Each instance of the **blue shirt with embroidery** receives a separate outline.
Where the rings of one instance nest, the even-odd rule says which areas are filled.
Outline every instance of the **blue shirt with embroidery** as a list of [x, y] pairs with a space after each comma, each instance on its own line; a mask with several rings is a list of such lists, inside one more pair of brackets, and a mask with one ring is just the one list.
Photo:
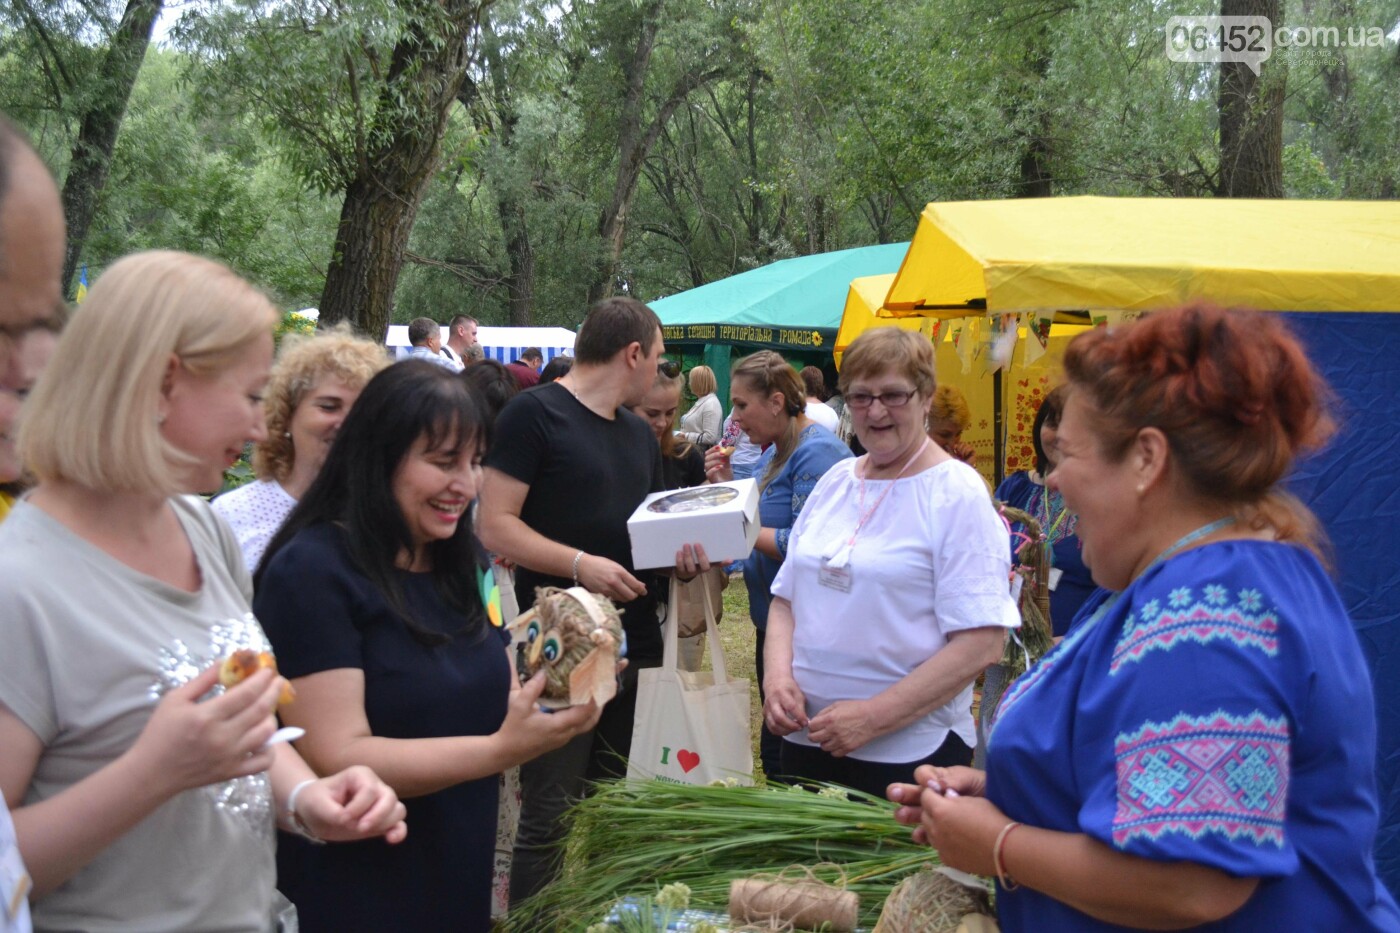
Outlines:
[[[852, 456], [851, 450], [833, 433], [817, 424], [811, 424], [800, 433], [797, 446], [780, 471], [762, 492], [759, 502], [759, 522], [764, 529], [775, 529], [778, 552], [785, 556], [792, 526], [818, 480], [837, 462]], [[772, 584], [781, 565], [781, 560], [768, 557], [755, 548], [744, 562], [743, 573], [748, 592], [751, 618], [760, 631], [765, 631]], [[769, 445], [755, 466], [752, 476], [761, 483], [776, 452], [776, 445]]]
[[[1237, 913], [1197, 930], [1400, 930], [1400, 912], [1376, 875], [1372, 854], [1377, 829], [1376, 730], [1370, 677], [1347, 613], [1322, 567], [1310, 553], [1290, 545], [1257, 541], [1231, 541], [1202, 546], [1150, 568], [1116, 599], [1105, 600], [1093, 618], [1079, 619], [1066, 640], [1009, 689], [988, 737], [987, 796], [1011, 818], [1027, 825], [1087, 835], [1120, 852], [1157, 861], [1191, 861], [1237, 876], [1260, 878], [1258, 889]], [[1100, 922], [1024, 886], [997, 894], [1002, 931], [1093, 931], [1126, 929]]]

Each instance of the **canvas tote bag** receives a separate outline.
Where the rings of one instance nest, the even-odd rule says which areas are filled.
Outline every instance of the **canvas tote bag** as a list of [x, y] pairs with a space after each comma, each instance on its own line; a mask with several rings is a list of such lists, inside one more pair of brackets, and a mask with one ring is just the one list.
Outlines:
[[752, 784], [753, 761], [750, 728], [750, 681], [729, 679], [708, 587], [702, 587], [713, 672], [689, 672], [678, 669], [678, 584], [673, 576], [670, 591], [670, 608], [663, 630], [664, 653], [662, 667], [640, 670], [628, 778], [659, 779], [698, 786], [730, 778], [746, 785]]

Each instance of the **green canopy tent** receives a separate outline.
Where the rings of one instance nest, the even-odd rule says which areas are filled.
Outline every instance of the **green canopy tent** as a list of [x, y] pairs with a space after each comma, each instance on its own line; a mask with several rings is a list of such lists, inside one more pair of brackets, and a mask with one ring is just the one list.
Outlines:
[[727, 408], [730, 356], [736, 347], [743, 353], [768, 348], [798, 359], [829, 359], [840, 326], [851, 279], [897, 271], [910, 245], [906, 242], [835, 251], [779, 261], [649, 303], [661, 319], [665, 342], [670, 350], [687, 354], [699, 352], [720, 383], [720, 396]]

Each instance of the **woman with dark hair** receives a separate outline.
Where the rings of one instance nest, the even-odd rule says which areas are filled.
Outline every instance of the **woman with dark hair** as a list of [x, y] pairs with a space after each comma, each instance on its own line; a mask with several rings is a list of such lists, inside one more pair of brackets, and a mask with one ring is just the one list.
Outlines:
[[483, 602], [490, 585], [482, 552], [464, 515], [478, 491], [481, 455], [490, 438], [480, 404], [461, 376], [427, 363], [409, 361], [394, 365], [371, 380], [343, 424], [320, 474], [272, 542], [260, 572], [255, 604], [299, 697], [284, 721], [308, 730], [299, 747], [317, 770], [335, 770], [337, 762], [378, 763], [388, 784], [412, 802], [416, 832], [399, 849], [358, 845], [331, 850], [285, 842], [278, 853], [281, 888], [298, 905], [303, 930], [483, 930], [488, 929], [499, 772], [558, 746], [594, 725], [599, 712], [592, 704], [546, 715], [536, 705], [543, 679], [516, 687], [498, 609]]
[[1130, 928], [1250, 931], [1284, 929], [1400, 931], [1400, 910], [1377, 876], [1372, 854], [1377, 831], [1376, 730], [1371, 681], [1352, 622], [1318, 555], [1320, 536], [1315, 518], [1279, 485], [1298, 456], [1321, 446], [1332, 432], [1325, 386], [1278, 315], [1194, 305], [1078, 336], [1064, 356], [1069, 389], [1056, 440], [1058, 460], [1046, 483], [1079, 518], [1078, 531], [1095, 582], [1113, 593], [1008, 691], [990, 730], [987, 770], [919, 768], [915, 785], [892, 784], [888, 795], [949, 866], [998, 878], [997, 908], [1002, 931], [1090, 932]]
[[[1051, 557], [1048, 585], [1050, 592], [1050, 616], [1054, 635], [1059, 638], [1065, 635], [1079, 610], [1095, 588], [1089, 569], [1084, 563], [1076, 531], [1078, 518], [1065, 507], [1062, 496], [1046, 487], [1045, 478], [1058, 460], [1055, 441], [1067, 389], [1060, 385], [1048, 393], [1037, 411], [1032, 430], [1032, 440], [1036, 461], [1035, 470], [1016, 472], [1006, 478], [995, 492], [995, 498], [1012, 507], [1026, 512], [1039, 522]], [[1013, 556], [1028, 562], [1029, 555], [1021, 553], [1024, 541], [1018, 525], [1013, 525]]]
[[806, 406], [804, 413], [808, 418], [835, 433], [839, 432], [840, 416], [827, 402], [830, 395], [825, 383], [825, 377], [819, 368], [808, 365], [798, 372], [806, 393]]
[[558, 355], [548, 361], [540, 373], [539, 385], [544, 385], [556, 381], [565, 375], [572, 369], [574, 358], [568, 355]]
[[475, 391], [478, 399], [484, 409], [483, 413], [486, 425], [494, 425], [496, 418], [509, 400], [519, 393], [520, 389], [514, 377], [504, 365], [494, 360], [483, 360], [462, 372], [462, 377]]

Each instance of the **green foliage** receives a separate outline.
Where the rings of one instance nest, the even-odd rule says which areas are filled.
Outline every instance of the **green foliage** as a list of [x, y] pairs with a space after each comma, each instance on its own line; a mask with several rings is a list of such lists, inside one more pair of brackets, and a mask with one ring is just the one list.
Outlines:
[[[510, 322], [512, 288], [523, 288], [534, 323], [573, 326], [582, 318], [588, 282], [609, 252], [597, 233], [618, 182], [623, 139], [656, 117], [686, 75], [714, 65], [717, 74], [688, 93], [641, 156], [640, 179], [628, 205], [616, 282], [647, 300], [791, 255], [907, 238], [928, 200], [1015, 197], [1026, 191], [1022, 160], [1039, 145], [1054, 194], [1210, 196], [1219, 182], [1215, 66], [1167, 61], [1163, 29], [1170, 15], [1202, 12], [1184, 0], [770, 0], [605, 0], [567, 5], [550, 0], [496, 0], [482, 16], [462, 95], [441, 142], [441, 161], [423, 197], [396, 297], [396, 320], [467, 312], [492, 325]], [[151, 49], [133, 95], [84, 258], [93, 271], [135, 248], [181, 248], [215, 256], [266, 287], [285, 308], [318, 304], [331, 256], [345, 183], [419, 105], [412, 67], [396, 67], [395, 50], [408, 37], [430, 45], [444, 34], [449, 0], [209, 0], [182, 10], [177, 47]], [[1283, 182], [1289, 197], [1391, 198], [1400, 194], [1400, 59], [1393, 44], [1270, 61], [1287, 83]], [[0, 4], [0, 107], [27, 128], [61, 177], [84, 106], [99, 92], [92, 75], [124, 5], [115, 1], [44, 3]], [[1395, 12], [1388, 0], [1310, 6], [1313, 20], [1393, 29]], [[624, 108], [629, 76], [642, 81], [637, 111]], [[655, 32], [650, 56], [635, 60], [647, 30]]]

